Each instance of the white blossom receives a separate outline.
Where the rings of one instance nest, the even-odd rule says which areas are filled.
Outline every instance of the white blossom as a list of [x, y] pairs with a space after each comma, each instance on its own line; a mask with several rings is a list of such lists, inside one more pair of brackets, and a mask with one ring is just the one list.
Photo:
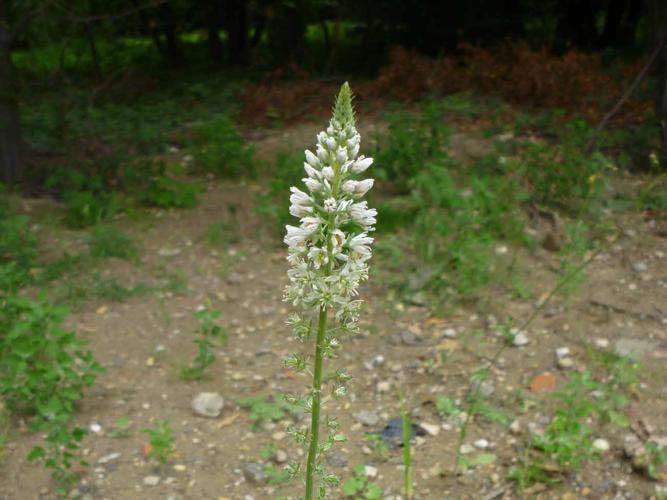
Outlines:
[[306, 148], [304, 167], [306, 176], [303, 180], [307, 193], [296, 187], [291, 188], [290, 213], [301, 220], [299, 226], [286, 226], [287, 233], [284, 240], [288, 247], [289, 283], [285, 291], [285, 299], [295, 305], [309, 308], [332, 307], [336, 318], [354, 331], [360, 303], [357, 297], [359, 284], [368, 278], [367, 262], [371, 257], [373, 239], [367, 233], [374, 230], [377, 212], [360, 199], [373, 187], [373, 179], [359, 179], [354, 177], [370, 168], [373, 160], [359, 155], [361, 138], [355, 127], [348, 86], [347, 102], [337, 101], [333, 116], [325, 130], [317, 134], [314, 152]]

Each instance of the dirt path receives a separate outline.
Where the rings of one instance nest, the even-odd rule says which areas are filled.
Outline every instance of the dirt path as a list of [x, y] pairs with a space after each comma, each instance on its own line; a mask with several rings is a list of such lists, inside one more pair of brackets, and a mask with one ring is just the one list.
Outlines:
[[[237, 400], [250, 396], [269, 396], [302, 387], [307, 382], [281, 367], [281, 358], [298, 348], [284, 323], [288, 310], [281, 301], [286, 269], [285, 251], [252, 221], [253, 186], [210, 183], [195, 210], [154, 212], [140, 224], [126, 223], [139, 243], [143, 258], [135, 265], [109, 259], [107, 271], [123, 280], [136, 280], [159, 269], [182, 276], [188, 290], [163, 291], [117, 303], [89, 302], [69, 316], [69, 326], [90, 340], [94, 354], [108, 370], [86, 397], [77, 419], [83, 425], [100, 424], [84, 441], [83, 453], [90, 464], [77, 493], [87, 499], [262, 499], [298, 495], [299, 487], [293, 484], [252, 484], [243, 464], [271, 462], [261, 454], [299, 459], [299, 452], [284, 431], [300, 417], [287, 416], [254, 432], [249, 412], [238, 407]], [[667, 242], [652, 222], [633, 215], [614, 220], [624, 231], [618, 242], [591, 263], [587, 280], [570, 299], [556, 298], [529, 328], [527, 346], [507, 348], [484, 389], [494, 407], [514, 423], [511, 429], [478, 417], [471, 427], [466, 445], [484, 438], [489, 444], [484, 451], [473, 446], [468, 456], [493, 455], [493, 464], [474, 466], [461, 476], [452, 475], [458, 436], [453, 419], [440, 417], [435, 406], [438, 395], [445, 395], [461, 407], [481, 356], [490, 356], [503, 339], [494, 323], [527, 317], [554, 282], [554, 254], [540, 248], [520, 261], [529, 274], [525, 286], [534, 292], [530, 299], [500, 300], [493, 289], [475, 305], [453, 308], [444, 314], [404, 302], [385, 283], [392, 262], [376, 260], [371, 281], [361, 292], [367, 303], [362, 322], [363, 334], [345, 343], [336, 365], [353, 374], [349, 397], [327, 407], [340, 421], [349, 439], [335, 454], [332, 470], [347, 480], [358, 463], [378, 468], [373, 480], [383, 488], [386, 499], [401, 493], [402, 463], [400, 450], [376, 451], [365, 433], [382, 429], [398, 412], [397, 387], [407, 394], [414, 421], [427, 424], [430, 434], [418, 437], [413, 453], [417, 499], [518, 498], [506, 475], [524, 448], [529, 427], [545, 427], [553, 404], [547, 393], [532, 394], [529, 387], [537, 375], [549, 372], [561, 389], [573, 372], [587, 367], [590, 348], [602, 351], [633, 350], [642, 358], [642, 384], [627, 413], [633, 425], [643, 422], [658, 436], [667, 436]], [[630, 428], [595, 427], [596, 436], [609, 441], [611, 449], [580, 472], [565, 478], [563, 485], [531, 491], [540, 498], [648, 498], [655, 494], [656, 483], [635, 471], [622, 452]], [[26, 463], [27, 452], [39, 439], [16, 426], [4, 457], [0, 480], [0, 499], [17, 500], [53, 497], [53, 486], [43, 465]], [[229, 334], [228, 344], [216, 351], [217, 359], [207, 380], [186, 383], [178, 378], [178, 366], [194, 357], [192, 314], [200, 305], [219, 309]], [[171, 463], [160, 471], [145, 458], [146, 429], [154, 418], [170, 420], [176, 434], [176, 453]], [[215, 248], [205, 243], [208, 225], [229, 218], [229, 203], [239, 206], [240, 243]], [[226, 400], [221, 417], [209, 420], [192, 413], [191, 400], [200, 392], [219, 392]], [[558, 367], [556, 348], [569, 347], [573, 367]], [[122, 417], [130, 419], [128, 437], [118, 437], [113, 428]], [[498, 266], [511, 257], [498, 249]], [[405, 282], [409, 277], [392, 275], [393, 282]]]

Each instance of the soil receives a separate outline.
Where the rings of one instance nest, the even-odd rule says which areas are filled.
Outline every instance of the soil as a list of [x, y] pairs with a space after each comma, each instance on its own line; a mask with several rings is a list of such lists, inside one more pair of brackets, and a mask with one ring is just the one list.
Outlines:
[[[465, 455], [494, 454], [494, 463], [472, 467], [462, 474], [453, 474], [459, 435], [453, 420], [436, 413], [436, 396], [445, 394], [464, 408], [473, 375], [504, 341], [495, 323], [514, 319], [517, 324], [528, 318], [556, 283], [557, 254], [543, 248], [518, 254], [531, 297], [510, 299], [499, 284], [469, 304], [440, 304], [436, 309], [396, 292], [412, 278], [388, 259], [374, 259], [371, 278], [360, 292], [366, 303], [361, 322], [362, 334], [344, 342], [338, 359], [329, 364], [353, 374], [349, 397], [326, 405], [326, 413], [337, 416], [348, 439], [337, 450], [346, 457], [346, 465], [330, 468], [347, 481], [358, 463], [379, 469], [374, 481], [383, 488], [385, 497], [402, 494], [402, 450], [377, 451], [365, 433], [380, 430], [399, 413], [398, 389], [405, 395], [414, 423], [426, 423], [434, 435], [417, 436], [412, 452], [416, 499], [563, 498], [651, 498], [661, 484], [634, 468], [624, 453], [624, 440], [642, 427], [656, 439], [667, 436], [667, 241], [660, 222], [640, 214], [608, 216], [620, 230], [620, 238], [592, 260], [585, 281], [570, 297], [554, 296], [526, 331], [527, 345], [505, 349], [488, 382], [489, 402], [516, 422], [511, 430], [478, 416], [471, 423], [465, 445], [485, 438], [490, 447]], [[90, 465], [73, 494], [88, 499], [234, 499], [299, 497], [300, 483], [258, 485], [245, 480], [243, 464], [263, 462], [262, 449], [283, 450], [290, 459], [303, 461], [300, 450], [284, 432], [298, 417], [289, 416], [254, 431], [249, 412], [237, 406], [238, 399], [259, 394], [272, 399], [282, 392], [302, 389], [309, 381], [281, 367], [283, 357], [303, 347], [293, 341], [285, 321], [289, 308], [281, 301], [287, 266], [280, 233], [267, 230], [253, 217], [252, 206], [259, 185], [209, 181], [195, 210], [152, 210], [138, 221], [118, 220], [142, 249], [137, 263], [108, 258], [100, 262], [104, 275], [115, 276], [124, 284], [155, 280], [167, 274], [179, 275], [187, 287], [139, 296], [120, 302], [88, 301], [71, 312], [67, 325], [84, 338], [107, 371], [85, 395], [76, 421], [87, 428], [99, 423], [100, 431], [88, 433], [81, 451]], [[606, 439], [612, 447], [580, 471], [563, 476], [560, 485], [539, 484], [520, 494], [506, 474], [524, 451], [530, 425], [544, 427], [555, 405], [551, 385], [561, 389], [576, 371], [584, 370], [590, 362], [589, 350], [613, 351], [618, 342], [638, 341], [642, 383], [627, 409], [631, 427], [594, 426], [595, 437]], [[27, 452], [41, 440], [18, 422], [12, 428], [0, 471], [0, 499], [15, 500], [56, 498], [55, 486], [43, 464], [27, 464]], [[216, 349], [217, 360], [205, 380], [186, 382], [178, 377], [178, 367], [195, 357], [193, 312], [202, 305], [222, 311], [221, 322], [229, 333], [227, 344]], [[176, 435], [176, 452], [170, 463], [160, 469], [146, 457], [147, 436], [142, 432], [155, 419], [169, 419]], [[218, 392], [226, 399], [221, 417], [208, 419], [193, 414], [191, 400], [200, 392]], [[238, 241], [215, 247], [205, 241], [209, 224], [234, 218], [238, 224]], [[84, 234], [55, 227], [44, 230], [43, 248], [78, 248]], [[496, 254], [499, 270], [510, 265], [514, 251], [499, 241]], [[258, 150], [267, 156], [284, 137], [275, 133], [258, 141]], [[568, 346], [574, 366], [564, 369], [558, 367], [556, 349]], [[53, 212], [41, 201], [25, 200], [25, 206], [37, 217]], [[374, 412], [380, 420], [368, 428], [353, 416], [361, 411]], [[130, 419], [129, 437], [118, 437], [113, 430], [121, 417]], [[294, 143], [309, 144], [316, 130], [298, 129]], [[535, 388], [535, 377], [552, 374], [545, 388]], [[146, 486], [145, 476], [159, 475], [158, 485]], [[385, 360], [376, 367], [370, 363], [380, 354]], [[339, 490], [330, 497], [343, 498]]]

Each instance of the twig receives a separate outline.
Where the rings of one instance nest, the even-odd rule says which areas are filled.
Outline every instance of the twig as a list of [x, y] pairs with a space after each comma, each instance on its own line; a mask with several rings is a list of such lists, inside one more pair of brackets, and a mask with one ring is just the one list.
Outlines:
[[510, 484], [507, 484], [495, 490], [494, 490], [482, 498], [482, 500], [494, 500], [502, 495], [508, 490], [509, 490], [511, 486]]
[[615, 105], [604, 116], [596, 128], [595, 133], [589, 140], [585, 149], [586, 153], [590, 153], [597, 140], [599, 133], [605, 128], [609, 121], [619, 110], [643, 80], [659, 54], [661, 50], [667, 41], [667, 34], [665, 34], [654, 47], [648, 59], [643, 67], [632, 83], [627, 88]]
[[595, 299], [591, 299], [590, 302], [591, 305], [609, 310], [620, 314], [624, 314], [632, 316], [637, 318], [641, 320], [649, 319], [657, 322], [662, 324], [663, 317], [659, 315], [650, 313], [646, 313], [632, 310], [622, 307], [600, 301]]
[[[535, 308], [531, 314], [518, 328], [519, 331], [525, 330], [535, 319], [551, 300], [566, 284], [580, 273], [584, 269], [600, 254], [605, 250], [613, 245], [620, 238], [620, 233], [617, 234], [604, 245], [600, 247], [574, 269], [562, 278], [539, 305]], [[484, 379], [480, 377], [470, 392], [471, 396], [466, 418], [460, 428], [455, 461], [455, 473], [457, 473], [461, 462], [461, 447], [467, 435], [467, 430], [475, 413], [477, 401], [481, 388], [482, 383]], [[503, 342], [490, 359], [487, 366], [484, 370], [488, 370], [494, 366], [502, 354], [508, 346], [510, 342]]]

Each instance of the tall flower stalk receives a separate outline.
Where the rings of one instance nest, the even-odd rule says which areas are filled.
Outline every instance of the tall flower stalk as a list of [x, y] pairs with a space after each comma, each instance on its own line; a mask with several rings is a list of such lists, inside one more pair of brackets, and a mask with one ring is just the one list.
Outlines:
[[[305, 476], [305, 499], [311, 500], [316, 489], [318, 498], [324, 498], [328, 487], [338, 485], [338, 478], [324, 469], [323, 456], [335, 443], [345, 439], [339, 432], [339, 423], [333, 418], [326, 418], [327, 440], [320, 439], [321, 407], [330, 397], [339, 398], [346, 394], [345, 384], [351, 377], [341, 370], [323, 376], [324, 359], [334, 358], [342, 335], [356, 332], [361, 301], [357, 298], [359, 284], [368, 278], [368, 267], [373, 239], [368, 234], [374, 230], [377, 212], [360, 199], [373, 187], [373, 179], [358, 179], [360, 175], [372, 165], [372, 159], [359, 156], [360, 136], [356, 129], [351, 90], [347, 82], [340, 89], [328, 128], [318, 134], [315, 153], [306, 150], [304, 168], [306, 176], [303, 180], [307, 193], [296, 187], [291, 188], [290, 213], [300, 219], [300, 226], [287, 226], [284, 240], [288, 247], [289, 283], [285, 290], [285, 299], [303, 312], [291, 315], [288, 322], [293, 326], [295, 337], [302, 342], [309, 342], [315, 336], [315, 358], [301, 354], [293, 354], [285, 360], [285, 365], [298, 372], [306, 372], [312, 376], [312, 385], [304, 395], [287, 397], [290, 402], [299, 404], [311, 414], [310, 430], [291, 428], [291, 435], [308, 449]], [[330, 396], [323, 397], [323, 378], [332, 385]], [[292, 465], [289, 469], [294, 476], [302, 471], [301, 465]]]

